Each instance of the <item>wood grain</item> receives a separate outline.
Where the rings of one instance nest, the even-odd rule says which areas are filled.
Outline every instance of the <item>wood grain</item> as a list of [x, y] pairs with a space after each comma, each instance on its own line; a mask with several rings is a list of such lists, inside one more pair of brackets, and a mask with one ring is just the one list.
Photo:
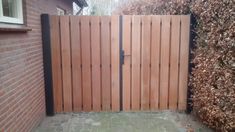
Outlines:
[[51, 42], [52, 66], [53, 89], [54, 99], [54, 104], [55, 112], [62, 112], [63, 110], [63, 102], [62, 85], [62, 80], [61, 63], [61, 53], [60, 36], [59, 18], [58, 16], [50, 16], [50, 20]]
[[101, 67], [102, 73], [102, 109], [104, 111], [110, 111], [111, 105], [111, 66], [110, 68], [111, 62], [111, 47], [110, 42], [111, 44], [110, 35], [111, 37], [110, 28], [110, 17], [106, 16], [102, 16], [104, 17], [101, 17], [101, 55], [102, 69]]
[[[152, 16], [137, 16], [123, 16], [122, 22], [123, 26], [121, 35], [120, 33], [120, 16], [50, 16], [52, 59], [53, 94], [55, 112], [77, 112], [84, 111], [88, 112], [93, 111], [121, 111], [120, 105], [121, 103], [124, 111], [129, 111], [152, 110], [152, 111], [169, 109], [172, 110], [186, 110], [187, 104], [188, 63], [189, 55], [190, 25], [190, 16], [185, 15], [179, 16], [170, 15]], [[122, 77], [120, 77], [120, 40], [123, 44], [124, 56], [124, 61]], [[120, 88], [121, 84], [123, 88], [121, 93]]]
[[91, 17], [91, 52], [92, 58], [91, 56], [92, 64], [92, 97], [93, 111], [101, 111], [101, 69], [100, 67], [101, 63], [100, 52], [101, 48], [100, 41], [100, 26], [99, 21], [100, 23], [100, 19], [98, 16], [95, 16]]
[[70, 18], [71, 28], [70, 26], [71, 36], [71, 54], [72, 60], [71, 58], [72, 64], [72, 73], [73, 95], [73, 111], [78, 112], [82, 111], [82, 89], [81, 72], [82, 74], [81, 65], [81, 53], [80, 32], [79, 17], [71, 16]]
[[169, 96], [169, 109], [174, 110], [178, 109], [177, 108], [178, 92], [178, 79], [179, 57], [179, 52], [180, 34], [180, 16], [172, 16], [172, 20], [171, 37], [171, 41], [170, 58], [170, 73]]
[[71, 69], [71, 52], [70, 38], [69, 17], [67, 16], [61, 16], [60, 19], [60, 34], [64, 37], [60, 37], [61, 41], [61, 47], [62, 65], [62, 70], [63, 88], [63, 99], [64, 111], [67, 112], [72, 112], [72, 86]]
[[120, 54], [119, 37], [119, 16], [112, 16], [111, 19], [111, 80], [111, 85], [112, 91], [111, 89], [112, 95], [112, 111], [119, 111], [120, 109]]
[[189, 49], [190, 31], [190, 16], [188, 15], [183, 15], [185, 16], [181, 16], [181, 34], [180, 55], [180, 60], [179, 77], [179, 94], [178, 109], [181, 110], [186, 110], [187, 106], [187, 97], [188, 79], [188, 69], [189, 53]]
[[89, 112], [87, 111], [91, 111], [92, 105], [91, 106], [92, 100], [91, 95], [92, 97], [91, 84], [91, 52], [90, 35], [90, 30], [89, 19], [91, 19], [87, 16], [83, 16], [80, 18], [81, 22], [81, 42], [82, 64], [82, 85], [83, 91], [82, 89], [83, 95], [83, 110]]
[[150, 103], [149, 98], [150, 100], [150, 92], [149, 94], [150, 88], [150, 54], [151, 56], [150, 52], [151, 44], [150, 46], [151, 38], [151, 16], [143, 16], [142, 19], [142, 40], [141, 44], [142, 48], [141, 55], [142, 59], [141, 57], [141, 109], [144, 110], [149, 110]]
[[123, 110], [126, 111], [130, 111], [131, 101], [131, 39], [131, 16], [123, 16], [123, 43], [124, 57], [123, 74]]
[[141, 80], [140, 66], [141, 62], [141, 39], [140, 41], [141, 35], [141, 24], [140, 26], [141, 20], [141, 16], [133, 16], [132, 19], [132, 70], [131, 93], [131, 109], [134, 111], [140, 110], [140, 100]]
[[152, 27], [151, 32], [152, 30], [151, 39], [152, 39], [151, 44], [151, 76], [150, 101], [150, 109], [154, 111], [154, 110], [158, 110], [159, 106], [159, 83], [160, 77], [159, 79], [160, 71], [159, 67], [160, 61], [160, 52], [161, 28], [161, 16], [152, 16]]
[[161, 38], [161, 58], [160, 81], [160, 109], [168, 109], [168, 96], [169, 72], [169, 63], [170, 45], [170, 23], [171, 17], [169, 16], [162, 16], [162, 21]]

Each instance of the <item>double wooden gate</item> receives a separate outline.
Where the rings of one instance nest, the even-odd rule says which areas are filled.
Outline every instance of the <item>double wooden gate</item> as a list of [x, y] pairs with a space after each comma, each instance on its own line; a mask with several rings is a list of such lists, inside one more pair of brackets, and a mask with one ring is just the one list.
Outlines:
[[[53, 97], [54, 112], [69, 112], [92, 111], [138, 111], [142, 110], [147, 111], [153, 111], [166, 109], [179, 110], [185, 110], [187, 102], [188, 59], [189, 47], [190, 21], [190, 16], [185, 15], [177, 16], [99, 16], [44, 16], [44, 32], [46, 31], [50, 37], [44, 36], [44, 50], [51, 60], [51, 64], [46, 61], [45, 69], [49, 68], [45, 74], [51, 70], [52, 74], [52, 93], [50, 92]], [[49, 26], [46, 30], [45, 17]], [[48, 38], [45, 44], [45, 37]], [[46, 89], [47, 92], [51, 90]]]

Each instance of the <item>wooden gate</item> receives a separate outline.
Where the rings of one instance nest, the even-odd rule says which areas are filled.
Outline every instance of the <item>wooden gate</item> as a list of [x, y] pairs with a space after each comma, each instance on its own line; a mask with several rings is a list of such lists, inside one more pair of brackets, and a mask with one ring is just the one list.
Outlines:
[[[50, 36], [48, 41], [44, 41], [44, 52], [50, 52], [52, 79], [52, 91], [54, 111], [59, 112], [102, 111], [131, 111], [150, 110], [155, 111], [160, 109], [185, 110], [187, 102], [188, 57], [189, 47], [190, 16], [172, 16], [167, 16], [74, 16], [48, 16], [49, 30], [46, 29]], [[51, 87], [46, 85], [46, 92]], [[45, 44], [50, 44], [49, 49]], [[46, 70], [45, 74], [51, 70]], [[48, 80], [45, 80], [46, 84]]]
[[166, 109], [177, 110], [186, 110], [187, 98], [188, 63], [189, 45], [190, 23], [190, 16], [172, 16], [169, 15], [165, 16], [123, 16], [123, 47], [125, 55], [125, 62], [123, 66], [123, 107], [124, 111], [153, 110], [161, 110]]

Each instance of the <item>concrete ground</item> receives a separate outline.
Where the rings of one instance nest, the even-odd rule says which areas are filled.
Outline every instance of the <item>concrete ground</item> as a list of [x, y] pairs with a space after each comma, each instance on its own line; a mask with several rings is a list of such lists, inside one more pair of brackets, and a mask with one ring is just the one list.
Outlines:
[[38, 132], [211, 132], [213, 131], [203, 125], [193, 117], [184, 113], [181, 113], [166, 111], [162, 112], [141, 112], [131, 113], [133, 112], [128, 113], [124, 112], [116, 113], [100, 112], [102, 113], [78, 113], [62, 114], [58, 114], [53, 117], [47, 117], [35, 131]]

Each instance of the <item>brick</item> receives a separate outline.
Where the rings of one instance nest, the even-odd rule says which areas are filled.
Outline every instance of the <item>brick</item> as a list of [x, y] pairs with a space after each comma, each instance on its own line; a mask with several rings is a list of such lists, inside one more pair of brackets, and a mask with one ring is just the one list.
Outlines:
[[71, 12], [72, 4], [71, 2], [64, 0], [25, 0], [25, 5], [26, 9], [24, 9], [27, 14], [25, 13], [27, 26], [31, 27], [33, 30], [26, 33], [0, 33], [0, 100], [0, 130], [9, 131], [14, 131], [23, 132], [32, 131], [41, 121], [45, 116], [45, 104], [44, 85], [43, 66], [42, 43], [40, 15], [43, 13], [56, 14], [56, 6], [61, 7]]

